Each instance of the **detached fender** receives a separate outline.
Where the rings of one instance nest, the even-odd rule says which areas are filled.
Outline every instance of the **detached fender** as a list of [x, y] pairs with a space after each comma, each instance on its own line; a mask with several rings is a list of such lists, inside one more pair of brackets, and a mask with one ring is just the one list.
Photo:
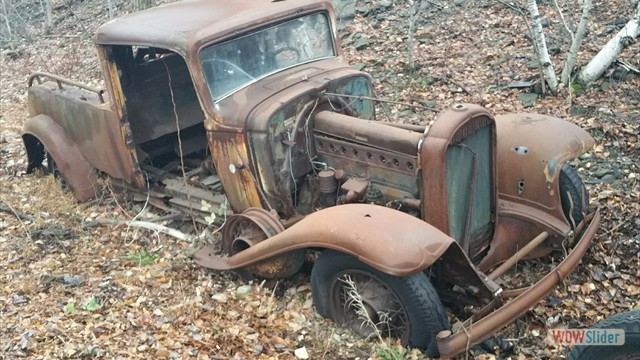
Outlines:
[[215, 247], [211, 245], [199, 250], [195, 255], [195, 260], [199, 265], [216, 270], [230, 270], [244, 267], [280, 254], [303, 248], [327, 248], [348, 254], [381, 271], [394, 276], [407, 276], [423, 270], [431, 265], [451, 246], [457, 246], [454, 240], [436, 228], [410, 215], [385, 207], [368, 204], [346, 204], [321, 210], [309, 215], [284, 231], [249, 248], [230, 257], [215, 255]]
[[562, 211], [558, 191], [558, 180], [561, 168], [564, 163], [579, 156], [590, 149], [595, 143], [592, 137], [585, 131], [576, 125], [555, 117], [537, 114], [504, 114], [496, 117], [497, 141], [498, 188], [499, 198], [521, 203], [536, 207], [541, 210], [552, 213], [563, 219]]
[[52, 118], [44, 114], [40, 114], [31, 118], [25, 123], [22, 136], [29, 158], [29, 169], [32, 169], [34, 161], [43, 160], [43, 154], [45, 150], [52, 156], [58, 167], [60, 174], [66, 182], [78, 201], [85, 201], [95, 196], [95, 190], [94, 186], [97, 179], [96, 173], [92, 167], [85, 158], [79, 148], [66, 134], [62, 127], [55, 122]]

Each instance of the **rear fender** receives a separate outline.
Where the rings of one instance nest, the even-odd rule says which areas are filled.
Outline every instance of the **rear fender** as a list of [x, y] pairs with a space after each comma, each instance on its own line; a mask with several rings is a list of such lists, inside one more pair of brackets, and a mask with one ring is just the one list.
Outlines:
[[23, 138], [29, 159], [28, 171], [32, 170], [44, 160], [44, 151], [48, 152], [53, 158], [57, 165], [61, 175], [78, 201], [85, 201], [95, 196], [95, 183], [97, 179], [97, 175], [93, 168], [84, 157], [78, 146], [70, 139], [62, 128], [49, 116], [41, 114], [28, 119], [23, 129]]
[[536, 114], [504, 114], [496, 117], [497, 136], [498, 186], [499, 199], [532, 207], [542, 211], [559, 219], [565, 221], [558, 191], [560, 170], [564, 163], [577, 157], [589, 150], [595, 143], [592, 137], [585, 131], [576, 125], [558, 118]]
[[230, 257], [215, 255], [215, 248], [212, 244], [195, 253], [195, 260], [199, 265], [216, 270], [229, 270], [241, 268], [284, 253], [307, 248], [324, 248], [339, 251], [353, 256], [376, 269], [394, 276], [406, 276], [422, 271], [434, 263], [451, 246], [458, 246], [453, 239], [434, 227], [412, 216], [389, 208], [368, 204], [347, 204], [324, 209], [311, 214], [282, 232]]

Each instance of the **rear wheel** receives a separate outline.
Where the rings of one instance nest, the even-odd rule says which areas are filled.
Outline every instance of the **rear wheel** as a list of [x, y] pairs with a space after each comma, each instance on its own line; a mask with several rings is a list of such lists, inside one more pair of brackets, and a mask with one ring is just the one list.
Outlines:
[[383, 273], [359, 261], [352, 256], [326, 249], [313, 266], [311, 277], [312, 294], [317, 311], [323, 316], [349, 328], [366, 337], [392, 337], [400, 339], [403, 345], [423, 349], [427, 356], [438, 357], [436, 341], [437, 332], [451, 328], [444, 308], [436, 292], [426, 275], [422, 272], [406, 277], [397, 277]]
[[45, 156], [47, 169], [47, 174], [51, 174], [59, 185], [63, 190], [67, 190], [67, 184], [62, 175], [57, 164], [56, 163], [54, 158], [49, 152], [45, 152]]
[[640, 360], [640, 309], [614, 315], [603, 322], [594, 327], [598, 329], [621, 329], [625, 332], [623, 345], [609, 346], [575, 346], [570, 353], [568, 357], [569, 360]]
[[588, 194], [580, 176], [576, 170], [568, 164], [564, 164], [560, 171], [559, 182], [559, 189], [561, 202], [564, 214], [570, 224], [573, 229], [582, 221], [588, 205]]

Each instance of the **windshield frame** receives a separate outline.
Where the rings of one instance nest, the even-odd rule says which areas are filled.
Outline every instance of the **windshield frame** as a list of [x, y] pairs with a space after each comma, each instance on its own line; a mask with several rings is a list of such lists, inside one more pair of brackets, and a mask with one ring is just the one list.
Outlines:
[[[205, 87], [211, 100], [214, 105], [237, 92], [261, 80], [279, 72], [313, 62], [321, 60], [340, 56], [337, 41], [335, 37], [333, 19], [327, 10], [321, 10], [274, 22], [252, 29], [232, 38], [202, 46], [198, 52], [196, 60], [203, 77]], [[237, 64], [228, 60], [224, 57], [207, 56], [208, 52], [212, 54], [226, 46], [232, 50], [236, 49], [231, 44], [239, 44], [243, 41], [249, 40], [248, 44], [253, 44], [253, 49], [257, 54], [262, 52], [262, 56], [257, 55], [247, 58], [251, 60], [262, 60], [264, 66], [264, 57], [269, 51], [260, 49], [257, 41], [259, 36], [268, 37], [271, 33], [286, 29], [288, 25], [294, 25], [290, 28], [305, 26], [310, 27], [309, 22], [302, 21], [316, 16], [315, 21], [322, 20], [317, 26], [323, 26], [322, 30], [316, 33], [318, 37], [313, 39], [323, 41], [324, 48], [319, 55], [311, 55], [301, 59], [300, 50], [307, 52], [311, 49], [311, 51], [318, 51], [317, 47], [313, 49], [306, 43], [312, 39], [307, 38], [307, 42], [301, 41], [302, 45], [298, 49], [291, 46], [286, 46], [283, 52], [283, 47], [274, 49], [279, 54], [292, 49], [288, 54], [295, 54], [298, 59], [282, 66], [276, 66], [269, 71], [258, 71], [256, 76], [254, 76]], [[218, 66], [227, 67], [225, 73], [232, 74], [236, 71], [240, 74], [239, 79], [244, 77], [246, 81], [238, 81], [238, 85], [232, 85], [227, 89], [217, 92], [217, 87], [225, 81], [211, 75], [213, 70], [207, 70], [205, 63], [215, 61]], [[293, 39], [299, 42], [299, 37], [293, 36], [289, 40]], [[308, 36], [312, 33], [308, 31], [302, 33]], [[307, 46], [306, 51], [302, 46]], [[238, 49], [238, 54], [242, 55]]]

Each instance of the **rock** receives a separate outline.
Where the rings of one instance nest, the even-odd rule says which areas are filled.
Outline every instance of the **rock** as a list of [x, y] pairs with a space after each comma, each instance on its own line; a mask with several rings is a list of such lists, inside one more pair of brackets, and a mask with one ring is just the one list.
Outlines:
[[465, 2], [465, 0], [454, 0], [453, 3], [458, 6], [463, 6]]
[[618, 178], [613, 174], [607, 174], [601, 178], [601, 182], [603, 183], [610, 184], [614, 182]]
[[587, 116], [591, 113], [591, 109], [586, 107], [572, 107], [570, 111], [570, 114], [573, 116]]
[[522, 93], [518, 95], [518, 99], [522, 102], [524, 107], [527, 108], [533, 106], [538, 97], [538, 95], [534, 93]]
[[264, 348], [262, 345], [258, 344], [259, 345], [255, 345], [254, 348], [253, 354], [254, 356], [258, 356], [263, 352]]
[[252, 289], [250, 285], [241, 285], [243, 286], [239, 286], [236, 290], [236, 298], [238, 299], [242, 299], [244, 298], [252, 292]]
[[343, 20], [354, 19], [356, 12], [356, 0], [332, 0], [336, 15], [339, 19]]
[[604, 177], [606, 175], [613, 173], [613, 170], [609, 168], [601, 168], [597, 170], [596, 169], [593, 173], [593, 176], [600, 178]]
[[213, 300], [220, 301], [218, 302], [226, 303], [227, 301], [227, 295], [224, 293], [217, 293], [213, 295], [212, 294], [211, 299]]
[[63, 275], [63, 284], [66, 286], [72, 287], [81, 285], [83, 283], [83, 279], [79, 277], [69, 276], [65, 275], [64, 277]]
[[362, 50], [368, 47], [370, 43], [369, 44], [369, 39], [365, 36], [361, 36], [356, 42], [354, 46], [356, 50]]
[[377, 4], [376, 9], [387, 10], [393, 5], [393, 2], [389, 0], [382, 0]]
[[429, 108], [434, 108], [434, 110], [437, 106], [437, 102], [432, 100], [425, 100], [427, 101], [422, 101], [422, 106]]
[[307, 351], [305, 347], [304, 346], [302, 347], [294, 350], [294, 352], [295, 356], [299, 359], [309, 359], [309, 356]]
[[27, 301], [25, 298], [18, 294], [14, 294], [13, 297], [13, 303], [16, 305], [24, 304], [28, 302]]

